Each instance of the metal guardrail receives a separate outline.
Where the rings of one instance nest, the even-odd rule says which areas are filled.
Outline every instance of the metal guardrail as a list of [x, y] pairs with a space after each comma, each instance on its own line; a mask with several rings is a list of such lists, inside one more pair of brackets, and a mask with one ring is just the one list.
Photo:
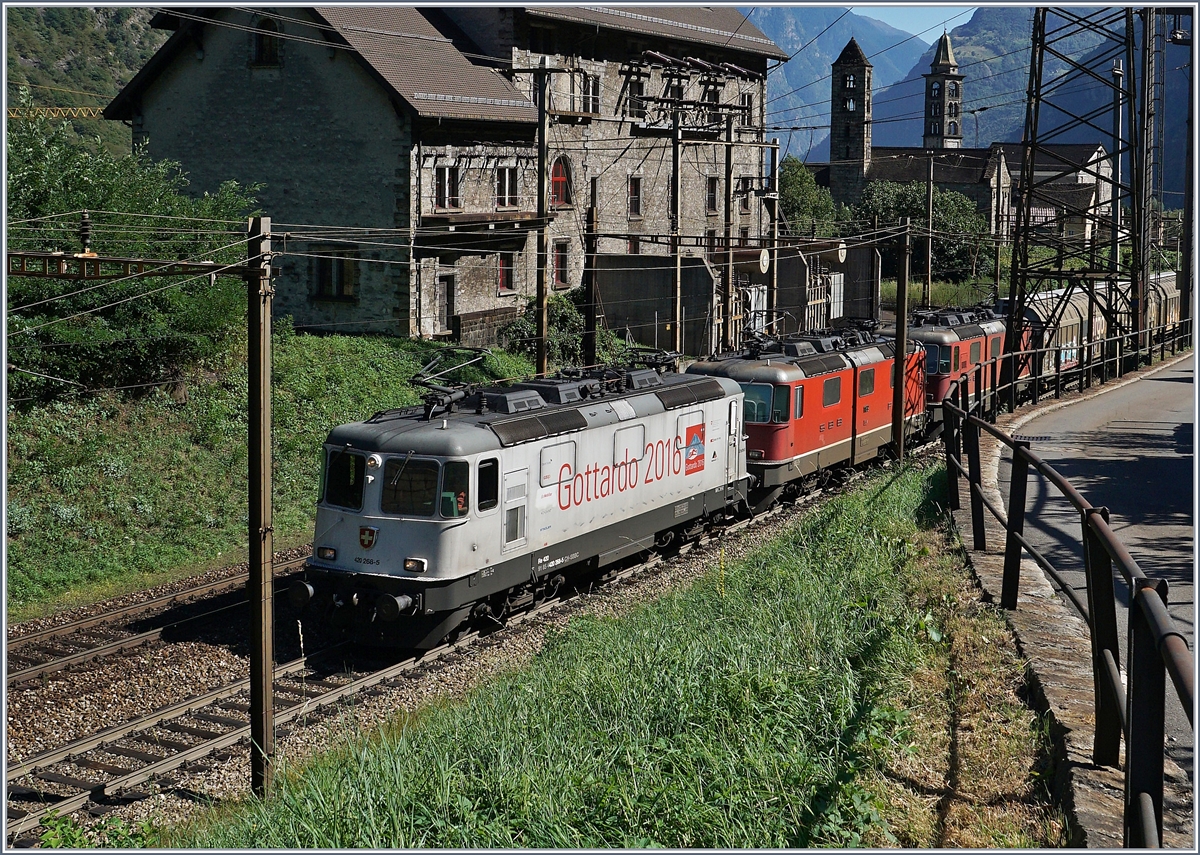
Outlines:
[[[1156, 348], [1161, 358], [1190, 346], [1190, 321], [1155, 328], [1137, 337], [1112, 338], [1084, 346], [1046, 348], [995, 357], [954, 382], [942, 403], [950, 505], [956, 511], [960, 506], [957, 474], [968, 477], [974, 550], [987, 549], [983, 511], [985, 507], [1006, 531], [1001, 607], [1016, 610], [1021, 559], [1025, 551], [1053, 579], [1078, 610], [1089, 628], [1094, 682], [1095, 725], [1093, 759], [1096, 764], [1119, 769], [1121, 740], [1125, 739], [1124, 846], [1159, 849], [1162, 839], [1165, 739], [1165, 675], [1169, 675], [1192, 727], [1194, 661], [1186, 640], [1167, 612], [1167, 582], [1147, 577], [1110, 527], [1108, 508], [1093, 506], [1061, 475], [1031, 450], [1028, 442], [1008, 436], [993, 425], [1002, 405], [1012, 412], [1023, 396], [1037, 404], [1044, 393], [1060, 397], [1065, 386], [1074, 383], [1085, 389], [1096, 379], [1107, 383], [1111, 366], [1117, 377], [1152, 359]], [[1051, 483], [1080, 513], [1087, 602], [1082, 602], [1049, 561], [1024, 536], [1026, 488], [1030, 468]], [[1012, 449], [1012, 464], [1007, 517], [982, 492], [979, 442], [982, 430]], [[1129, 636], [1126, 664], [1129, 685], [1122, 687], [1113, 568], [1119, 570], [1129, 589]], [[1003, 367], [1011, 379], [1027, 355], [1031, 371], [1002, 385], [997, 381]], [[1043, 370], [1052, 358], [1054, 372]]]

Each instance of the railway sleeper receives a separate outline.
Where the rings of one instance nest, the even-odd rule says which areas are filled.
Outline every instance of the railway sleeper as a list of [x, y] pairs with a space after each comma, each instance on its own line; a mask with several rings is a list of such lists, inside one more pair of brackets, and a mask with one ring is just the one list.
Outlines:
[[123, 756], [138, 760], [148, 764], [158, 762], [164, 759], [164, 755], [155, 754], [128, 747], [112, 744], [102, 746], [102, 750], [106, 753], [118, 756]]

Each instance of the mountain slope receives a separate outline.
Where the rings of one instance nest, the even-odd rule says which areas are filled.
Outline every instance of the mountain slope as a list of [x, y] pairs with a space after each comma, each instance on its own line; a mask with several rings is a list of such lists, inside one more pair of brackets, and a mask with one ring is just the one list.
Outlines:
[[[166, 39], [168, 33], [148, 27], [154, 11], [148, 8], [75, 8], [51, 6], [40, 8], [6, 8], [8, 103], [15, 104], [23, 87], [27, 87], [34, 106], [105, 106], [142, 66]], [[70, 119], [74, 132], [85, 139], [100, 137], [104, 145], [118, 155], [130, 149], [130, 130], [121, 123], [101, 119]]]
[[[1032, 31], [1033, 8], [979, 8], [968, 22], [950, 32], [954, 52], [963, 76], [963, 146], [987, 146], [993, 142], [1021, 142], [1024, 129]], [[877, 86], [873, 103], [872, 144], [879, 146], [921, 146], [924, 82], [921, 75], [928, 72], [935, 48], [929, 47], [900, 82], [882, 89]], [[1168, 44], [1164, 56], [1167, 84], [1163, 175], [1167, 207], [1182, 207], [1186, 142], [1186, 109], [1172, 110], [1169, 105], [1187, 103], [1187, 72], [1177, 69], [1188, 62], [1188, 48]], [[1107, 112], [1112, 90], [1098, 82], [1087, 80], [1074, 71], [1069, 102], [1076, 115], [1099, 110], [1099, 124], [1106, 128], [1111, 121]], [[1054, 48], [1106, 74], [1109, 60], [1098, 60], [1099, 52], [1111, 52], [1112, 41], [1106, 42], [1098, 34], [1077, 32], [1068, 38], [1056, 38]], [[1069, 122], [1054, 142], [1065, 143], [1098, 142], [1111, 149], [1111, 135], [1043, 109], [1039, 134], [1044, 140], [1054, 123]], [[1047, 53], [1042, 76], [1044, 86], [1064, 71], [1065, 65]], [[1048, 29], [1063, 28], [1063, 22], [1052, 17]], [[1075, 14], [1088, 14], [1092, 9], [1073, 8]], [[1136, 29], [1140, 43], [1140, 20]], [[1063, 104], [1063, 93], [1055, 100]]]
[[[827, 126], [829, 121], [830, 66], [853, 36], [873, 63], [876, 86], [887, 85], [902, 78], [928, 45], [922, 40], [877, 20], [847, 12], [845, 7], [748, 7], [741, 10], [752, 15], [749, 20], [794, 58], [768, 76], [767, 126]], [[814, 131], [778, 132], [781, 138], [799, 158], [811, 159], [821, 150], [827, 151], [828, 129], [822, 127]]]

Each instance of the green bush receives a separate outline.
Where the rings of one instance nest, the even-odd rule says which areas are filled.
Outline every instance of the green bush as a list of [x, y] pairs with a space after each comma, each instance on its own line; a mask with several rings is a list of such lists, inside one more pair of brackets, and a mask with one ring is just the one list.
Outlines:
[[[583, 288], [578, 288], [565, 293], [552, 293], [548, 299], [548, 323], [547, 356], [549, 363], [558, 368], [583, 366], [583, 335], [585, 327]], [[536, 299], [531, 299], [522, 314], [515, 320], [500, 329], [500, 338], [509, 352], [535, 360], [537, 352], [537, 312]], [[608, 329], [598, 329], [596, 338], [597, 360], [600, 364], [621, 361], [628, 355], [629, 348]]]
[[[10, 400], [43, 400], [79, 389], [142, 385], [175, 379], [198, 361], [216, 355], [245, 323], [245, 285], [241, 279], [200, 277], [153, 277], [85, 283], [77, 280], [16, 277], [7, 278], [8, 334]], [[7, 143], [7, 232], [9, 251], [79, 252], [80, 210], [92, 212], [92, 249], [100, 255], [129, 258], [209, 260], [221, 263], [243, 263], [245, 256], [246, 215], [256, 204], [250, 194], [257, 191], [228, 181], [215, 193], [196, 198], [185, 196], [187, 182], [177, 163], [151, 161], [142, 149], [118, 158], [101, 147], [94, 151], [70, 137], [67, 126], [43, 120], [10, 122]]]

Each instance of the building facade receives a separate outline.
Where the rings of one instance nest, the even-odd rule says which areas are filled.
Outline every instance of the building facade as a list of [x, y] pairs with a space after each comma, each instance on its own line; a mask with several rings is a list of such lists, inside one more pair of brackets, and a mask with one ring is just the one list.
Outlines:
[[595, 199], [600, 253], [671, 254], [672, 120], [681, 117], [679, 244], [684, 252], [715, 255], [724, 240], [747, 243], [765, 234], [763, 159], [766, 63], [787, 56], [733, 8], [659, 7], [338, 7], [164, 10], [153, 25], [173, 30], [171, 38], [106, 109], [105, 117], [128, 121], [153, 158], [179, 160], [195, 192], [213, 191], [226, 179], [261, 187], [255, 196], [273, 221], [278, 313], [312, 331], [389, 333], [488, 344], [534, 293], [537, 273], [538, 143], [537, 67], [548, 68], [548, 281], [553, 288], [575, 288], [583, 276], [585, 210]]

